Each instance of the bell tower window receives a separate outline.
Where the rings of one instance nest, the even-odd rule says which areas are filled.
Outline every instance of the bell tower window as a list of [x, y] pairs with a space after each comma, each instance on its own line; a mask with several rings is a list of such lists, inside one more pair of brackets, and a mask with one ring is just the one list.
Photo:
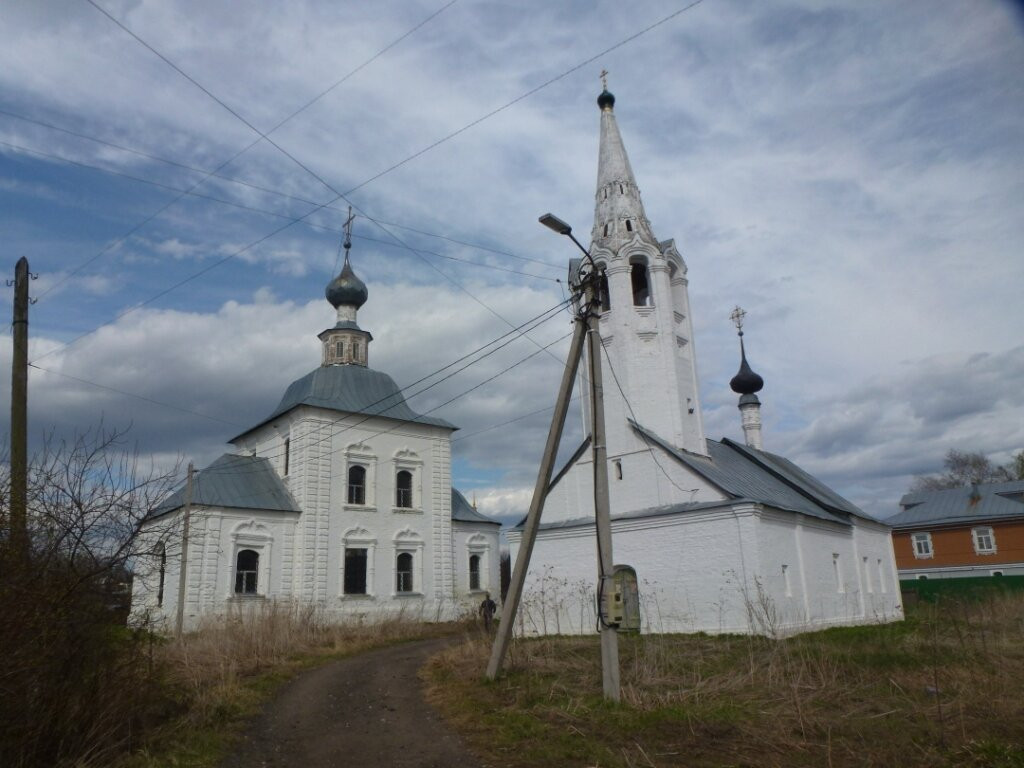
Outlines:
[[607, 274], [603, 265], [598, 265], [598, 285], [600, 296], [601, 310], [606, 312], [610, 310], [611, 306], [609, 284]]
[[631, 282], [634, 306], [652, 306], [649, 286], [648, 273], [648, 269], [646, 263], [641, 261], [631, 263]]

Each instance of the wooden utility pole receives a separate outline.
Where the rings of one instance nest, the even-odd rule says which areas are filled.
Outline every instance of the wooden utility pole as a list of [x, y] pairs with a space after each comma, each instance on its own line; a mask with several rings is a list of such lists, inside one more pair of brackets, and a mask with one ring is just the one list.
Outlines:
[[599, 324], [599, 297], [598, 274], [588, 253], [571, 234], [571, 228], [549, 214], [545, 217], [557, 223], [552, 229], [569, 236], [588, 257], [592, 269], [580, 277], [585, 297], [577, 313], [575, 332], [563, 376], [529, 512], [524, 527], [523, 535], [487, 670], [487, 677], [492, 680], [499, 674], [511, 639], [527, 571], [549, 486], [555, 458], [563, 429], [573, 383], [583, 351], [583, 337], [587, 336], [591, 403], [591, 432], [594, 472], [594, 495], [598, 561], [598, 613], [600, 624], [603, 688], [605, 699], [620, 701], [620, 681], [616, 625], [607, 623], [605, 594], [612, 586], [613, 563], [609, 500]]
[[184, 616], [186, 599], [189, 532], [193, 490], [194, 466], [191, 461], [188, 466], [183, 517], [181, 552], [179, 574], [178, 597], [176, 623], [176, 637], [180, 638], [183, 632]]
[[595, 282], [597, 278], [596, 269], [587, 285], [587, 325], [591, 406], [591, 424], [595, 517], [598, 563], [598, 615], [600, 626], [603, 690], [606, 699], [620, 701], [620, 679], [617, 626], [608, 624], [606, 614], [607, 596], [613, 587], [612, 575], [614, 566], [610, 517], [606, 438], [601, 357], [602, 344], [599, 329], [599, 316], [596, 309], [599, 303]]
[[27, 398], [28, 354], [29, 266], [26, 257], [21, 257], [16, 264], [14, 284], [13, 323], [13, 340], [10, 445], [11, 492], [10, 505], [10, 544], [16, 557], [27, 557], [29, 545], [27, 530]]
[[486, 674], [489, 679], [494, 679], [500, 672], [512, 635], [527, 570], [539, 526], [541, 514], [550, 482], [571, 396], [572, 389], [581, 357], [587, 326], [581, 317], [575, 321], [574, 334], [557, 398], [554, 412], [521, 542], [508, 591], [502, 609], [502, 619], [499, 623]]

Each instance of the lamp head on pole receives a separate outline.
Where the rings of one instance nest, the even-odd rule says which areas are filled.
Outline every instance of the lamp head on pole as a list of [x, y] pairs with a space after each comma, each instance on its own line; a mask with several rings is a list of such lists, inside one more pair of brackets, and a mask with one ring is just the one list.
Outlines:
[[550, 229], [561, 235], [571, 235], [572, 231], [571, 226], [549, 212], [539, 217], [539, 222]]

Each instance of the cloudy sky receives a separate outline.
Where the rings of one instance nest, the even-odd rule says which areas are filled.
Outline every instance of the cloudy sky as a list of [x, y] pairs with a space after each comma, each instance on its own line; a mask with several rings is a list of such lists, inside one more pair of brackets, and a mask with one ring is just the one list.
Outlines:
[[[699, 2], [496, 2], [456, 1], [235, 3], [202, 0], [6, 0], [0, 7], [0, 227], [7, 270], [24, 254], [32, 268], [30, 426], [33, 442], [97, 425], [127, 427], [140, 452], [166, 465], [181, 456], [202, 466], [225, 450], [224, 441], [272, 411], [288, 383], [319, 365], [318, 332], [334, 322], [322, 289], [335, 270], [347, 204], [357, 209], [352, 261], [371, 292], [359, 323], [374, 334], [370, 362], [405, 386], [560, 303], [571, 244], [536, 224], [549, 209], [586, 234], [592, 221], [601, 68], [608, 69], [618, 119], [655, 234], [675, 238], [688, 263], [705, 421], [709, 436], [741, 438], [735, 397], [726, 384], [739, 366], [730, 309], [744, 306], [750, 363], [764, 377], [765, 448], [792, 458], [872, 513], [889, 515], [914, 475], [938, 470], [947, 449], [980, 450], [1000, 461], [1024, 447], [1024, 214], [1024, 15], [1017, 4], [992, 0]], [[493, 514], [525, 510], [559, 377], [570, 321], [564, 311], [476, 365], [410, 400], [413, 407], [456, 422], [454, 482]], [[518, 362], [495, 380], [456, 397]]]

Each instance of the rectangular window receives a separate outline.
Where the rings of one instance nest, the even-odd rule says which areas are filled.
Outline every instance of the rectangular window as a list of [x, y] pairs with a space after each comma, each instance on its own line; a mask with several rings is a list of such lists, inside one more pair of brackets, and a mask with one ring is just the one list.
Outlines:
[[367, 548], [345, 548], [344, 578], [344, 593], [351, 595], [367, 595]]
[[914, 556], [919, 559], [932, 558], [934, 554], [932, 546], [931, 534], [928, 532], [919, 532], [912, 535], [912, 541]]
[[284, 442], [284, 460], [283, 475], [287, 476], [289, 474], [290, 454], [290, 438], [286, 438]]
[[335, 354], [337, 359], [340, 360], [343, 358], [344, 352], [344, 341], [336, 341], [336, 347]]
[[396, 591], [400, 593], [406, 593], [413, 592], [414, 588], [413, 577], [413, 554], [406, 552], [398, 554], [396, 561]]
[[835, 579], [838, 593], [843, 593], [845, 592], [840, 563], [840, 557], [839, 553], [833, 553], [833, 562]]
[[792, 597], [792, 593], [790, 577], [788, 565], [784, 564], [781, 566], [784, 583], [785, 593], [785, 597]]
[[996, 550], [993, 528], [989, 527], [977, 527], [972, 529], [972, 536], [976, 554], [994, 554]]
[[863, 569], [866, 586], [866, 590], [869, 594], [874, 592], [871, 576], [868, 557], [863, 557]]
[[879, 591], [884, 594], [886, 591], [886, 584], [884, 576], [884, 572], [882, 559], [879, 558], [877, 561], [878, 579], [879, 585]]

